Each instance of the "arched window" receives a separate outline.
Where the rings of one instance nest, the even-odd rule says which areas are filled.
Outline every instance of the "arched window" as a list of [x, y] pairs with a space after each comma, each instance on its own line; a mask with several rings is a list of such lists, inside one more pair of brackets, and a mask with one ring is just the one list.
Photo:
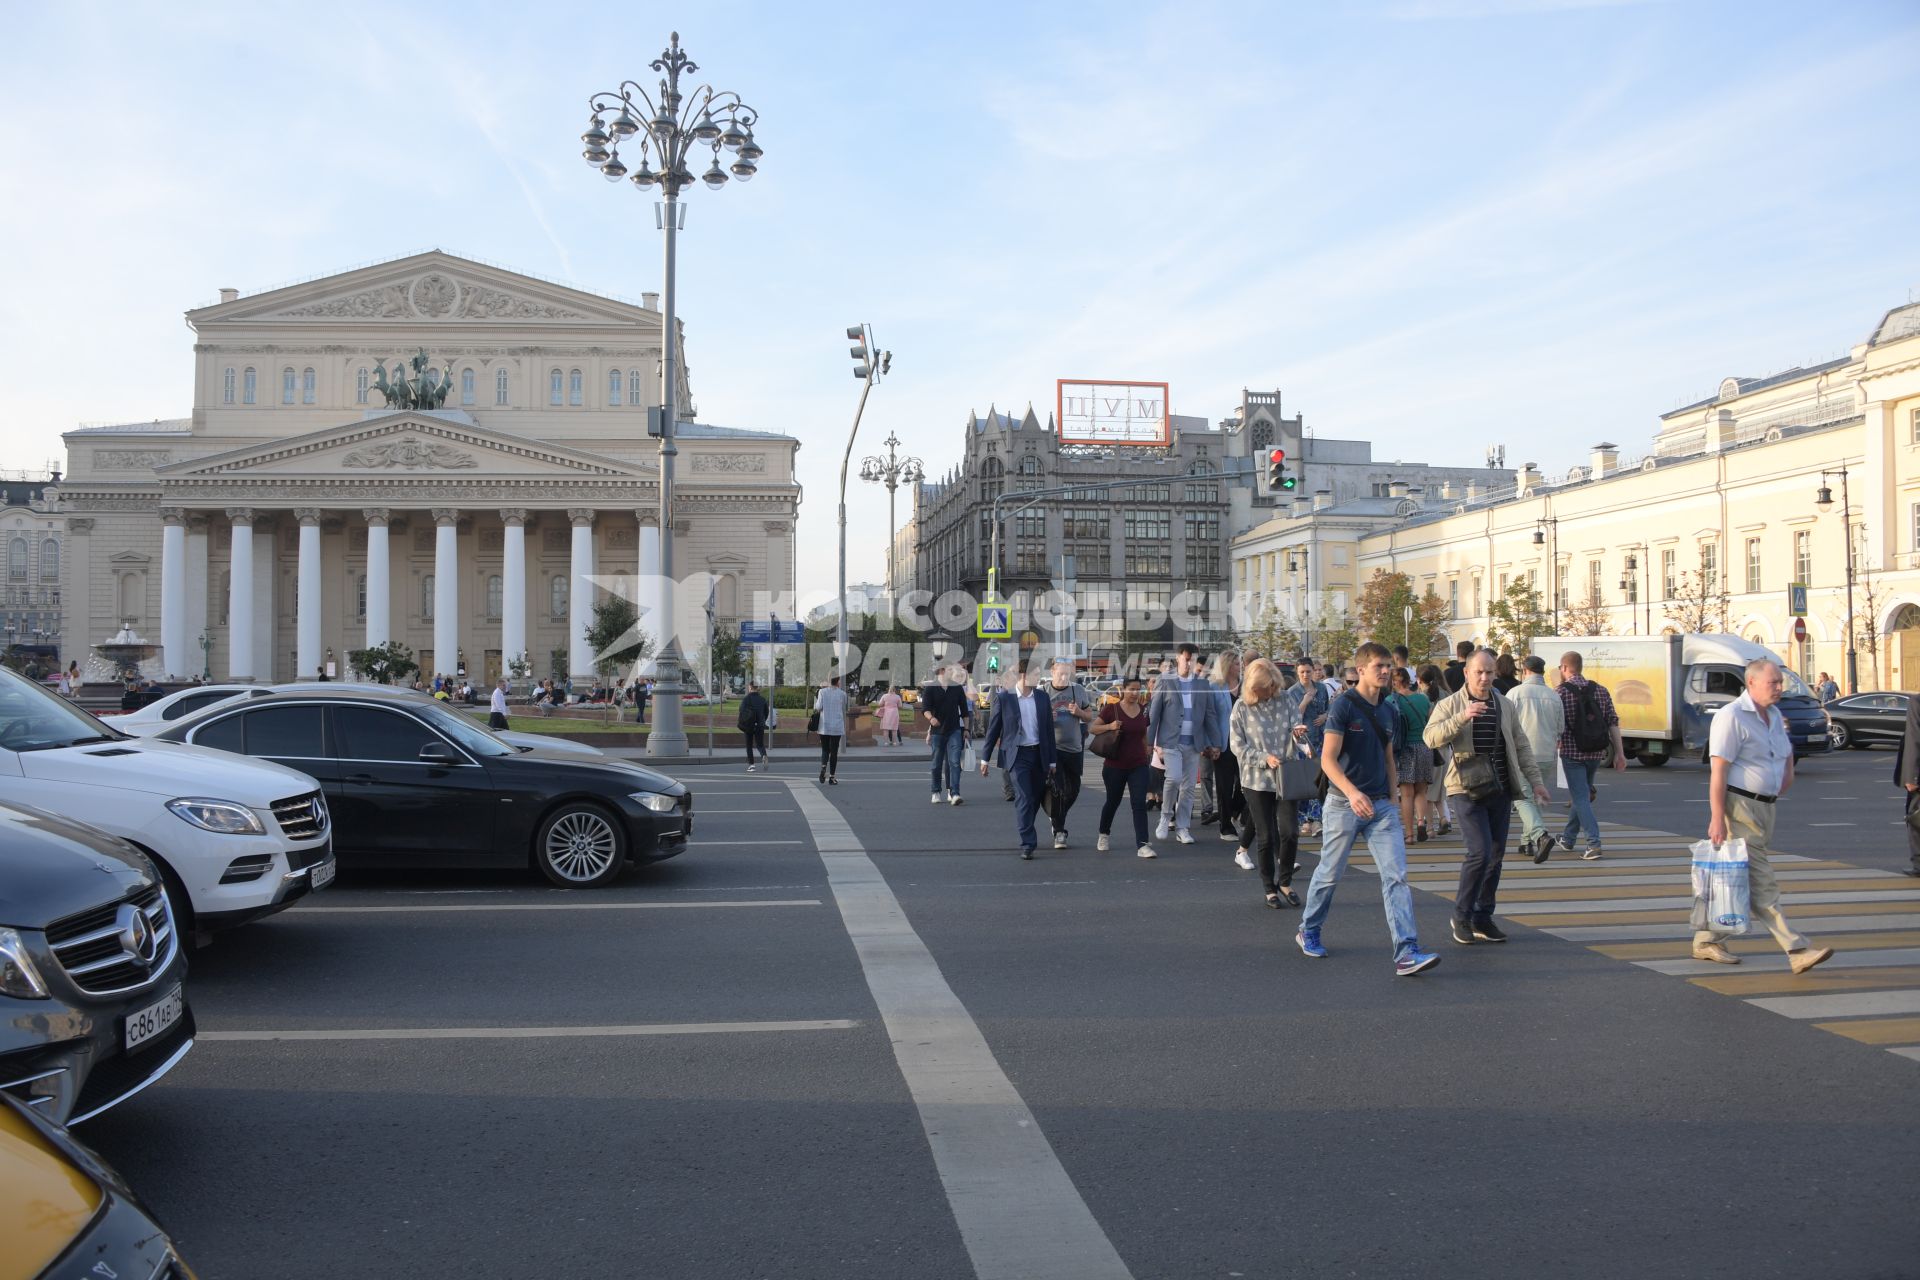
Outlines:
[[421, 580], [421, 591], [420, 612], [423, 619], [431, 621], [434, 617], [435, 574], [425, 574]]
[[628, 374], [628, 406], [641, 406], [643, 402], [642, 382], [639, 369], [629, 369]]
[[56, 581], [59, 576], [60, 544], [55, 539], [49, 538], [42, 543], [40, 562], [41, 577], [43, 581]]
[[255, 368], [249, 367], [244, 370], [243, 379], [243, 403], [249, 405], [255, 404], [257, 397], [257, 373]]
[[1004, 493], [1004, 467], [997, 458], [989, 457], [981, 463], [982, 489], [982, 500], [990, 501]]
[[568, 403], [573, 406], [582, 406], [584, 396], [584, 384], [582, 371], [576, 368], [569, 373], [568, 380]]
[[369, 401], [370, 383], [370, 371], [364, 366], [358, 369], [356, 377], [356, 404], [366, 405]]
[[236, 393], [236, 370], [232, 367], [226, 367], [223, 374], [222, 393], [222, 404], [231, 405], [235, 403]]
[[476, 402], [476, 375], [474, 369], [468, 368], [462, 370], [460, 377], [461, 405], [466, 406], [473, 406]]
[[367, 609], [367, 577], [364, 573], [356, 577], [356, 618], [365, 620]]
[[509, 377], [507, 369], [501, 368], [496, 372], [495, 381], [495, 405], [500, 406], [506, 406], [509, 402]]
[[296, 380], [295, 370], [291, 366], [283, 368], [281, 402], [285, 405], [291, 405], [295, 402]]
[[316, 397], [316, 372], [314, 368], [308, 367], [303, 370], [301, 383], [302, 393], [302, 403], [310, 405], [315, 403]]
[[1032, 455], [1022, 457], [1018, 465], [1018, 474], [1022, 476], [1035, 476], [1040, 474], [1040, 464], [1038, 458]]
[[620, 407], [623, 397], [623, 374], [618, 368], [609, 371], [608, 378], [608, 406], [613, 407]]
[[24, 537], [15, 537], [10, 542], [8, 556], [8, 576], [12, 579], [25, 580], [28, 576], [28, 543]]
[[491, 575], [487, 578], [485, 597], [487, 618], [494, 620], [500, 619], [502, 615], [503, 591], [503, 581], [501, 575]]
[[560, 369], [556, 368], [550, 370], [550, 405], [559, 406], [563, 404], [563, 374]]
[[565, 619], [567, 612], [568, 578], [563, 575], [555, 575], [550, 582], [550, 617], [554, 619]]

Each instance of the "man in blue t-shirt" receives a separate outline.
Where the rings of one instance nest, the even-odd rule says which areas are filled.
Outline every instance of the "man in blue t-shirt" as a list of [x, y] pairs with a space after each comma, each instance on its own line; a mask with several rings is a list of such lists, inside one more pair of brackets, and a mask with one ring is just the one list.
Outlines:
[[1405, 837], [1394, 797], [1397, 779], [1394, 752], [1399, 716], [1386, 699], [1393, 667], [1392, 654], [1382, 645], [1367, 642], [1356, 652], [1357, 683], [1334, 701], [1327, 719], [1320, 763], [1330, 785], [1323, 812], [1322, 856], [1312, 879], [1296, 941], [1303, 953], [1316, 959], [1328, 955], [1319, 935], [1355, 841], [1364, 836], [1375, 864], [1394, 948], [1396, 974], [1407, 977], [1437, 965], [1439, 956], [1421, 950], [1416, 936], [1411, 892], [1407, 882]]

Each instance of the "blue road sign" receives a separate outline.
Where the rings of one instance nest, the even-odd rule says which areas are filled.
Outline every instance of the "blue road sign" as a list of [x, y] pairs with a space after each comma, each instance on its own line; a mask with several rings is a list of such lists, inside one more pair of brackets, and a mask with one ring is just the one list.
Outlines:
[[1007, 639], [1011, 637], [1010, 607], [1004, 604], [980, 604], [978, 607], [977, 634], [980, 638]]

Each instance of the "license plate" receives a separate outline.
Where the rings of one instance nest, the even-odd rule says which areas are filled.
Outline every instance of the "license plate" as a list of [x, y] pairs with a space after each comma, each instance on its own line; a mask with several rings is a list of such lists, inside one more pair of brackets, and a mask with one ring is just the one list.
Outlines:
[[125, 1047], [129, 1052], [141, 1044], [162, 1034], [179, 1020], [184, 1010], [183, 988], [177, 987], [159, 1001], [127, 1016], [125, 1020]]
[[310, 883], [311, 889], [316, 891], [325, 887], [331, 883], [335, 877], [336, 871], [336, 862], [334, 858], [330, 857], [325, 861], [314, 866], [310, 873]]

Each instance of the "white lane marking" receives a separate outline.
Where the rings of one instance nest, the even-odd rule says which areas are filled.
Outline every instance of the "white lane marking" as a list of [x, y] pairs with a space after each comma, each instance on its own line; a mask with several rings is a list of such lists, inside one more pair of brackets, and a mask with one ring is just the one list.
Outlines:
[[[1501, 887], [1508, 889], [1531, 888], [1554, 889], [1661, 885], [1687, 881], [1688, 877], [1675, 874], [1632, 874], [1610, 875], [1603, 873], [1586, 874], [1572, 873], [1553, 875], [1523, 873], [1516, 875], [1509, 869], [1503, 869]], [[1775, 879], [1784, 883], [1811, 880], [1884, 879], [1888, 873], [1862, 869], [1841, 870], [1800, 870], [1776, 872]], [[1409, 883], [1425, 885], [1442, 883], [1436, 872], [1423, 879], [1422, 871], [1409, 870]]]
[[[1576, 942], [1589, 942], [1691, 939], [1693, 932], [1690, 924], [1684, 922], [1675, 924], [1651, 924], [1577, 927], [1541, 930], [1549, 935]], [[1908, 913], [1797, 918], [1791, 922], [1796, 929], [1814, 932], [1859, 932], [1920, 927], [1920, 913]]]
[[1832, 822], [1828, 823], [1813, 823], [1809, 824], [1810, 827], [1817, 828], [1853, 827], [1858, 824], [1848, 822]]
[[793, 815], [796, 811], [790, 808], [728, 808], [719, 809], [707, 809], [697, 811], [697, 816], [706, 819], [744, 814], [782, 814]]
[[589, 1026], [399, 1028], [350, 1029], [196, 1031], [198, 1039], [217, 1041], [290, 1041], [590, 1038], [609, 1037], [654, 1036], [854, 1029], [862, 1024], [857, 1020], [838, 1019], [782, 1022], [734, 1022]]
[[820, 899], [793, 899], [789, 900], [743, 900], [680, 902], [654, 901], [640, 902], [528, 903], [495, 903], [491, 904], [340, 906], [296, 908], [284, 914], [290, 917], [310, 917], [333, 914], [435, 913], [489, 911], [535, 911], [693, 909], [811, 906], [821, 906]]
[[1912, 1013], [1920, 1013], [1920, 989], [1879, 992], [1778, 997], [1750, 999], [1747, 1003], [1794, 1019], [1830, 1018]]
[[[1868, 968], [1920, 964], [1920, 948], [1890, 948], [1853, 951], [1838, 951], [1821, 966], [1822, 970]], [[1688, 959], [1679, 959], [1635, 961], [1636, 965], [1661, 973], [1676, 976], [1724, 975], [1729, 967], [1709, 961]], [[1744, 957], [1740, 968], [1744, 972], [1782, 972], [1791, 970], [1787, 955], [1781, 954]]]
[[806, 842], [799, 840], [744, 840], [716, 841], [695, 838], [689, 842], [691, 847], [700, 848], [739, 846], [799, 845]]
[[[1515, 902], [1503, 904], [1500, 914], [1519, 916], [1538, 914], [1684, 909], [1691, 907], [1692, 896], [1657, 898], [1636, 898], [1583, 901]], [[1920, 890], [1854, 891], [1819, 892], [1782, 895], [1782, 903], [1788, 907], [1829, 903], [1920, 901]]]
[[922, 1121], [939, 1175], [978, 1280], [1131, 1280], [1131, 1274], [1065, 1171], [1039, 1125], [998, 1063], [978, 1027], [911, 926], [891, 888], [839, 812], [813, 782], [797, 780], [790, 785], [814, 836], [834, 897]]
[[1920, 1062], [1920, 1047], [1896, 1047], [1888, 1051]]

